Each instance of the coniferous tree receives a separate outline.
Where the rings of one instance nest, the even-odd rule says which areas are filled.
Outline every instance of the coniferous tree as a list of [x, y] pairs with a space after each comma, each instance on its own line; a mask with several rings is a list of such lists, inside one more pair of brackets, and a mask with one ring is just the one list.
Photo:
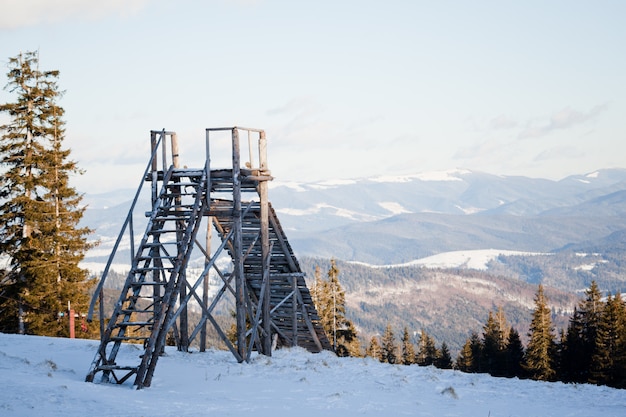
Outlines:
[[464, 344], [456, 360], [456, 367], [463, 372], [471, 373], [476, 371], [475, 363], [472, 348], [472, 343], [471, 338], [468, 338]]
[[435, 362], [435, 367], [442, 369], [452, 369], [453, 365], [451, 355], [448, 347], [445, 341], [443, 341], [440, 349], [439, 354]]
[[416, 363], [421, 366], [429, 366], [434, 364], [439, 354], [434, 340], [423, 328], [420, 334], [420, 338], [418, 342], [418, 345], [416, 357]]
[[477, 332], [472, 332], [470, 336], [470, 347], [472, 351], [472, 355], [474, 359], [473, 368], [474, 370], [471, 372], [482, 372], [482, 351], [483, 347], [482, 342]]
[[601, 299], [601, 294], [595, 281], [593, 281], [589, 289], [585, 291], [586, 297], [580, 303], [575, 310], [573, 315], [570, 320], [566, 336], [566, 345], [562, 346], [561, 359], [562, 378], [567, 382], [589, 382], [591, 376], [590, 371], [593, 357], [595, 353], [597, 332], [602, 312], [603, 306]]
[[570, 318], [567, 330], [561, 339], [559, 360], [560, 362], [559, 371], [561, 380], [565, 382], [585, 382], [587, 377], [587, 372], [585, 355], [583, 345], [583, 325], [580, 313], [576, 306], [572, 315]]
[[615, 365], [615, 371], [614, 375], [615, 379], [611, 385], [617, 388], [626, 388], [626, 305], [619, 292], [616, 296], [619, 300], [620, 308], [617, 310], [621, 312], [620, 324], [617, 329], [617, 339], [616, 343], [617, 347], [614, 361]]
[[395, 337], [394, 333], [390, 324], [388, 324], [382, 338], [382, 351], [381, 356], [383, 364], [384, 363], [394, 364], [398, 363], [397, 348], [395, 341]]
[[312, 300], [317, 309], [319, 314], [319, 310], [322, 303], [324, 291], [325, 290], [324, 283], [321, 276], [321, 271], [320, 267], [316, 265], [314, 271], [314, 279], [312, 287], [310, 292]]
[[547, 300], [544, 294], [543, 287], [540, 283], [535, 298], [535, 307], [529, 331], [529, 341], [524, 360], [524, 368], [532, 379], [549, 381], [554, 379], [556, 374], [553, 356], [555, 345], [551, 317], [551, 312], [547, 305]]
[[406, 365], [410, 365], [415, 363], [415, 348], [412, 342], [411, 342], [409, 333], [407, 327], [405, 327], [403, 332], [402, 343], [402, 364]]
[[511, 377], [523, 377], [522, 366], [524, 355], [524, 348], [519, 334], [515, 328], [511, 328], [509, 332], [507, 343], [505, 356], [506, 366], [506, 376]]
[[503, 314], [500, 309], [497, 318], [490, 310], [487, 322], [483, 328], [482, 361], [483, 366], [482, 371], [489, 373], [495, 376], [500, 376], [504, 375], [504, 366], [506, 342], [505, 335], [509, 329], [502, 328], [507, 325]]
[[317, 300], [316, 306], [323, 327], [330, 340], [334, 350], [340, 356], [361, 356], [361, 348], [356, 329], [352, 322], [346, 318], [345, 299], [345, 294], [339, 282], [339, 270], [334, 259], [331, 259], [331, 265], [327, 275], [327, 280], [322, 280], [316, 269], [316, 276], [314, 293]]
[[0, 331], [57, 336], [68, 336], [67, 313], [61, 321], [58, 314], [67, 312], [69, 306], [78, 313], [86, 311], [89, 299], [87, 292], [90, 285], [87, 271], [77, 266], [90, 246], [85, 237], [92, 231], [77, 227], [85, 208], [80, 206], [82, 197], [69, 184], [69, 175], [81, 173], [75, 162], [69, 159], [70, 151], [63, 148], [64, 133], [63, 108], [57, 104], [62, 94], [57, 85], [58, 71], [40, 71], [38, 52], [28, 52], [9, 59], [8, 83], [6, 89], [17, 96], [16, 102], [0, 104], [0, 112], [8, 114], [10, 121], [1, 127], [0, 160], [3, 174], [0, 178], [0, 253], [10, 259], [10, 267], [0, 289]]
[[379, 342], [377, 337], [373, 336], [370, 340], [370, 342], [367, 348], [365, 353], [367, 357], [371, 357], [376, 359], [377, 360], [382, 362], [382, 350]]
[[624, 320], [624, 305], [619, 293], [612, 297], [609, 295], [603, 309], [599, 324], [597, 329], [595, 350], [591, 361], [590, 378], [589, 382], [597, 384], [614, 386], [618, 385], [619, 376], [618, 359], [621, 355], [619, 343], [620, 336], [623, 334], [625, 325]]

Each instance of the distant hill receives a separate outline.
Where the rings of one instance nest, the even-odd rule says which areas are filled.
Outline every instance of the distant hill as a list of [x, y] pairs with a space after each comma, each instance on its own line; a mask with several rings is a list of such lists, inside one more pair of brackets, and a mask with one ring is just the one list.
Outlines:
[[[412, 334], [418, 334], [424, 328], [440, 345], [444, 340], [455, 353], [459, 350], [472, 331], [481, 334], [489, 312], [502, 308], [511, 326], [515, 327], [525, 341], [532, 313], [537, 285], [513, 278], [493, 275], [488, 272], [462, 269], [431, 269], [412, 266], [378, 268], [357, 264], [337, 261], [340, 282], [346, 293], [347, 315], [357, 326], [362, 338], [367, 342], [372, 335], [383, 333], [387, 324], [391, 324], [400, 332], [405, 325]], [[546, 293], [553, 316], [555, 327], [566, 328], [569, 316], [580, 298], [574, 293], [547, 287]], [[300, 261], [309, 277], [313, 277], [316, 265], [325, 274], [330, 265], [326, 260], [303, 257]]]
[[[390, 178], [375, 178], [317, 183], [272, 183], [268, 195], [292, 246], [310, 279], [315, 265], [328, 263], [330, 258], [338, 259], [351, 317], [366, 335], [381, 332], [387, 322], [403, 323], [416, 332], [424, 328], [437, 339], [457, 348], [471, 330], [480, 331], [489, 311], [502, 306], [511, 322], [523, 335], [528, 324], [533, 295], [539, 282], [545, 286], [557, 324], [564, 326], [582, 291], [595, 279], [603, 292], [626, 291], [626, 169], [606, 169], [583, 175], [574, 175], [558, 181], [534, 178], [501, 176], [464, 170], [457, 170]], [[88, 206], [82, 224], [95, 229], [94, 239], [100, 239], [101, 245], [89, 252], [84, 264], [94, 271], [102, 270], [135, 194], [135, 190], [122, 190], [100, 195], [84, 195]], [[487, 250], [496, 255], [479, 271], [470, 262], [433, 268], [412, 265], [379, 267], [415, 262], [427, 257], [454, 251]], [[149, 196], [144, 193], [139, 199], [138, 206], [150, 210]], [[138, 210], [133, 222], [138, 225], [146, 221], [142, 210]], [[529, 252], [534, 255], [505, 256], [507, 251]], [[125, 271], [125, 257], [114, 268]]]
[[[442, 252], [465, 249], [500, 249], [530, 251], [550, 251], [591, 240], [601, 239], [626, 228], [626, 169], [606, 169], [583, 175], [570, 176], [559, 181], [522, 177], [501, 176], [464, 170], [417, 174], [410, 176], [315, 183], [271, 183], [269, 197], [296, 253], [303, 256], [334, 257], [346, 260], [383, 264], [404, 262]], [[88, 207], [82, 223], [96, 230], [95, 237], [103, 242], [94, 252], [99, 260], [109, 251], [134, 195], [135, 190], [122, 190], [100, 195], [86, 194], [84, 200]], [[144, 192], [138, 204], [150, 211], [149, 196]], [[138, 215], [135, 222], [146, 221]]]

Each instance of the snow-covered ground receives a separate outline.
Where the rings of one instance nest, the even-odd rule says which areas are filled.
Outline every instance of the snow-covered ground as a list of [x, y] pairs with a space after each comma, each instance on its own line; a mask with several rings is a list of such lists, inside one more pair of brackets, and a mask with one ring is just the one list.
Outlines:
[[422, 266], [428, 268], [462, 268], [484, 270], [488, 269], [488, 263], [501, 255], [508, 256], [521, 256], [546, 255], [546, 253], [527, 252], [497, 249], [481, 249], [479, 250], [466, 250], [445, 252], [401, 264], [379, 265], [374, 265], [355, 261], [350, 263], [360, 264], [376, 268], [388, 268], [408, 266]]
[[[99, 342], [92, 341], [0, 334], [0, 416], [151, 416], [299, 416], [474, 416], [478, 417], [541, 416], [622, 417], [626, 415], [626, 391], [589, 385], [576, 385], [490, 377], [483, 374], [470, 374], [427, 367], [382, 364], [369, 358], [337, 358], [332, 353], [311, 354], [300, 349], [275, 350], [273, 357], [253, 356], [251, 363], [238, 364], [229, 352], [217, 351], [182, 353], [172, 348], [159, 360], [151, 387], [137, 391], [129, 384], [120, 386], [111, 384], [85, 383], [84, 379]], [[138, 363], [139, 348], [132, 345], [124, 345], [118, 356], [119, 363]]]

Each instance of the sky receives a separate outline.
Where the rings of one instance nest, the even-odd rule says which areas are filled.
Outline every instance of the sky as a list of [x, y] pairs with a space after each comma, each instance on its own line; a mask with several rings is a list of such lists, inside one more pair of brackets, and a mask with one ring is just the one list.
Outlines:
[[[183, 163], [203, 154], [206, 127], [241, 126], [265, 129], [268, 140], [268, 163], [274, 177], [281, 181], [316, 181], [410, 174], [459, 168], [499, 174], [559, 179], [604, 168], [625, 167], [626, 141], [626, 54], [622, 53], [626, 40], [626, 2], [615, 0], [492, 1], [352, 0], [335, 1], [239, 0], [111, 0], [107, 1], [67, 0], [0, 0], [0, 85], [6, 85], [7, 59], [25, 51], [39, 50], [40, 68], [60, 70], [59, 84], [65, 93], [59, 104], [65, 108], [66, 145], [85, 174], [72, 180], [77, 190], [94, 194], [138, 185], [149, 156], [149, 130], [177, 131]], [[1, 90], [0, 103], [15, 100], [7, 90]]]
[[[100, 343], [90, 340], [0, 334], [0, 408], [4, 416], [70, 417], [135, 415], [140, 416], [259, 416], [296, 415], [300, 417], [337, 416], [370, 416], [529, 417], [623, 417], [626, 406], [625, 391], [591, 384], [567, 384], [492, 377], [486, 374], [471, 374], [428, 367], [383, 364], [371, 358], [340, 358], [329, 352], [311, 354], [300, 348], [275, 350], [271, 357], [253, 354], [250, 363], [238, 364], [230, 351], [178, 352], [175, 347], [167, 347], [157, 364], [151, 386], [140, 390], [132, 389], [132, 378], [123, 386], [100, 383], [100, 372], [93, 383], [83, 382]], [[123, 344], [116, 358], [119, 365], [138, 366], [138, 345]]]

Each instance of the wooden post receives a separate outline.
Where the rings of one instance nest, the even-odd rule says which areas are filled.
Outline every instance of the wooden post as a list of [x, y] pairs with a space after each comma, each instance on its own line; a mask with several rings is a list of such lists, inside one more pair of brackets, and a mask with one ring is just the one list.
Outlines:
[[[178, 350], [187, 352], [189, 347], [188, 311], [186, 304], [179, 315], [179, 333]], [[172, 165], [174, 169], [179, 169], [179, 146], [176, 133], [172, 131], [171, 138]], [[183, 220], [176, 220], [177, 249], [180, 260], [186, 255], [181, 252], [181, 245], [184, 235], [186, 226]], [[180, 282], [179, 299], [181, 302], [187, 297], [186, 269], [180, 269], [178, 278]], [[174, 199], [176, 208], [175, 209], [177, 212], [183, 210], [181, 206], [182, 202], [182, 188], [179, 186], [175, 188], [176, 195]], [[180, 178], [174, 178], [174, 182], [179, 182]]]
[[297, 320], [298, 312], [297, 305], [298, 307], [298, 282], [297, 284], [298, 276], [294, 274], [292, 276], [293, 281], [292, 282], [292, 289], [293, 293], [292, 298], [292, 312], [293, 328], [292, 345], [295, 347], [298, 343], [298, 324]]
[[246, 296], [245, 279], [243, 267], [242, 238], [242, 220], [240, 170], [240, 156], [239, 135], [237, 127], [232, 129], [232, 160], [233, 164], [232, 168], [233, 194], [233, 261], [234, 265], [233, 270], [235, 277], [236, 289], [235, 287], [236, 309], [237, 343], [237, 350], [239, 355], [242, 359], [249, 360], [247, 356], [246, 335]]
[[172, 158], [172, 163], [174, 167], [175, 168], [179, 168], [179, 146], [176, 133], [172, 132], [171, 135]]
[[[156, 137], [157, 133], [156, 131], [151, 131], [151, 154], [154, 156], [151, 162], [151, 200], [153, 207], [157, 197], [157, 189], [158, 167], [158, 155], [155, 151], [156, 145], [157, 145], [157, 141]], [[133, 253], [131, 256], [135, 255]]]
[[[211, 185], [210, 182], [210, 153], [209, 146], [210, 136], [209, 129], [207, 129], [205, 135], [206, 133], [205, 153], [206, 151], [205, 171], [207, 175], [207, 189], [205, 198], [209, 199]], [[213, 216], [208, 216], [207, 221], [205, 249], [206, 251], [205, 266], [210, 262], [211, 246], [211, 236], [213, 220]], [[207, 336], [207, 320], [204, 320], [200, 333], [200, 352], [206, 352]], [[208, 296], [210, 271], [207, 271], [207, 274], [203, 282], [203, 294], [202, 298], [204, 307], [208, 307]], [[207, 201], [206, 207], [210, 209], [210, 201]]]
[[101, 290], [98, 295], [99, 299], [99, 320], [100, 336], [100, 340], [102, 341], [104, 334], [105, 330], [104, 321], [104, 299], [103, 290]]
[[[209, 216], [207, 219], [207, 225], [205, 247], [206, 254], [205, 261], [205, 267], [210, 263], [211, 245], [211, 237], [213, 217]], [[203, 291], [202, 300], [204, 308], [208, 307], [210, 270], [208, 270], [203, 282]], [[207, 320], [204, 320], [200, 332], [200, 352], [206, 352], [207, 334]]]
[[[263, 349], [263, 353], [268, 356], [271, 356], [272, 341], [271, 336], [270, 305], [270, 294], [271, 280], [269, 268], [271, 263], [270, 260], [271, 255], [270, 251], [269, 234], [269, 214], [268, 191], [268, 182], [265, 180], [259, 181], [258, 189], [260, 200], [260, 230], [262, 254], [262, 272], [263, 276], [268, 276], [268, 282], [264, 289], [265, 293], [263, 297], [262, 314], [263, 330], [263, 337], [262, 341]], [[259, 132], [259, 163], [260, 175], [267, 171], [266, 160], [266, 144], [265, 131]]]

